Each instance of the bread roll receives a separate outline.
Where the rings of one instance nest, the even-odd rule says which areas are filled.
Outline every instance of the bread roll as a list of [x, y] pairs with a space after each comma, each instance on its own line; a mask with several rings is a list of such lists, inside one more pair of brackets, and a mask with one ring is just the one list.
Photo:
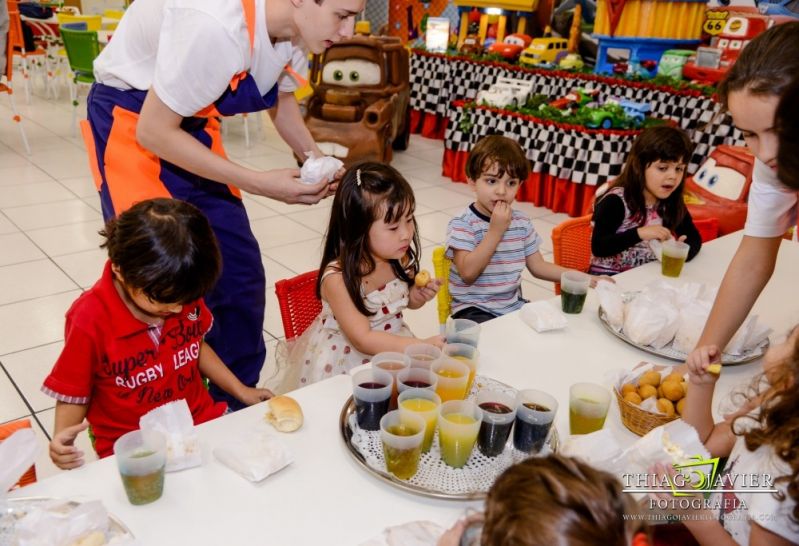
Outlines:
[[293, 398], [286, 396], [276, 396], [267, 401], [267, 412], [265, 416], [266, 420], [280, 432], [292, 432], [300, 428], [303, 423], [303, 414], [300, 405]]

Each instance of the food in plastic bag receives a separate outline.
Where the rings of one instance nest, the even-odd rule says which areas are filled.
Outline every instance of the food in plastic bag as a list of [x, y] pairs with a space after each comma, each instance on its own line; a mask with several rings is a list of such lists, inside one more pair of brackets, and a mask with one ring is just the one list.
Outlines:
[[169, 472], [202, 465], [202, 459], [198, 435], [195, 429], [192, 416], [185, 399], [180, 399], [155, 408], [140, 418], [139, 422], [141, 430], [151, 430], [162, 434], [167, 440], [167, 459], [165, 471]]
[[321, 157], [312, 157], [310, 153], [306, 152], [308, 159], [303, 163], [300, 173], [300, 182], [307, 184], [316, 184], [324, 180], [332, 180], [337, 171], [343, 166], [343, 162], [334, 157], [327, 156]]
[[625, 305], [623, 300], [621, 291], [617, 285], [607, 281], [601, 280], [596, 285], [595, 292], [598, 298], [600, 306], [604, 312], [608, 322], [615, 331], [620, 331], [623, 327], [624, 321]]
[[624, 330], [628, 337], [635, 343], [642, 345], [650, 345], [660, 348], [669, 343], [676, 332], [679, 315], [675, 307], [662, 299], [658, 301], [652, 299], [646, 295], [640, 295], [627, 305], [625, 315]]
[[703, 330], [708, 317], [712, 304], [702, 300], [697, 300], [680, 310], [679, 323], [675, 336], [673, 345], [673, 349], [686, 353], [692, 352]]

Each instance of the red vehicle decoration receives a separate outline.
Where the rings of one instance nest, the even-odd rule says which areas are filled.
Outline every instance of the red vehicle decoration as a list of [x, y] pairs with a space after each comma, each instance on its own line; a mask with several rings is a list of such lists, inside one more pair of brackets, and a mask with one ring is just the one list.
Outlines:
[[502, 43], [494, 43], [488, 48], [487, 52], [493, 54], [497, 54], [508, 60], [516, 60], [524, 49], [529, 46], [532, 41], [532, 38], [525, 34], [516, 33], [506, 36]]

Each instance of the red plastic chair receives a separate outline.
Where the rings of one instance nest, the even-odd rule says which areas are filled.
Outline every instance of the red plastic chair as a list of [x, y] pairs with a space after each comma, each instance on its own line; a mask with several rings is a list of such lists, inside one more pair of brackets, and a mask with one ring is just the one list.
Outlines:
[[[591, 256], [591, 240], [593, 228], [591, 224], [592, 214], [568, 219], [552, 229], [551, 237], [553, 242], [553, 255], [554, 263], [567, 268], [587, 272], [590, 266]], [[560, 295], [560, 284], [555, 282], [555, 293]]]
[[285, 336], [287, 340], [291, 340], [301, 335], [319, 314], [322, 307], [321, 301], [316, 297], [316, 284], [318, 276], [318, 270], [313, 270], [296, 276], [292, 278], [278, 281], [275, 286], [275, 291], [278, 299]]
[[[0, 442], [6, 439], [19, 430], [32, 427], [31, 422], [28, 418], [9, 422], [0, 425]], [[32, 465], [20, 478], [18, 482], [12, 488], [22, 487], [36, 482], [37, 480], [35, 465]]]

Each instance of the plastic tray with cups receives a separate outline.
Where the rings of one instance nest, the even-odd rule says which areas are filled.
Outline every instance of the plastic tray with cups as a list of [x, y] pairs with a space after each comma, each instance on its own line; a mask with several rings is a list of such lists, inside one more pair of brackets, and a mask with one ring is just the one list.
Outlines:
[[[604, 282], [597, 283], [596, 292], [599, 302], [599, 317], [601, 322], [613, 335], [642, 350], [675, 361], [683, 362], [696, 344], [707, 320], [718, 288], [714, 286], [697, 283], [676, 284], [658, 279], [639, 292], [624, 292], [615, 284]], [[768, 346], [771, 329], [760, 322], [755, 314], [746, 319], [724, 350], [721, 359], [724, 365], [742, 364], [761, 358]]]
[[[353, 396], [344, 403], [340, 421], [342, 437], [353, 457], [370, 473], [407, 491], [437, 498], [460, 499], [482, 498], [500, 473], [513, 464], [533, 455], [546, 455], [557, 448], [557, 433], [552, 425], [557, 409], [557, 400], [542, 391], [518, 390], [490, 378], [477, 375], [478, 350], [466, 344], [448, 344], [440, 351], [434, 347], [419, 345], [409, 347], [407, 353], [379, 353], [370, 364], [352, 372]], [[416, 359], [419, 354], [433, 356], [432, 360]]]

